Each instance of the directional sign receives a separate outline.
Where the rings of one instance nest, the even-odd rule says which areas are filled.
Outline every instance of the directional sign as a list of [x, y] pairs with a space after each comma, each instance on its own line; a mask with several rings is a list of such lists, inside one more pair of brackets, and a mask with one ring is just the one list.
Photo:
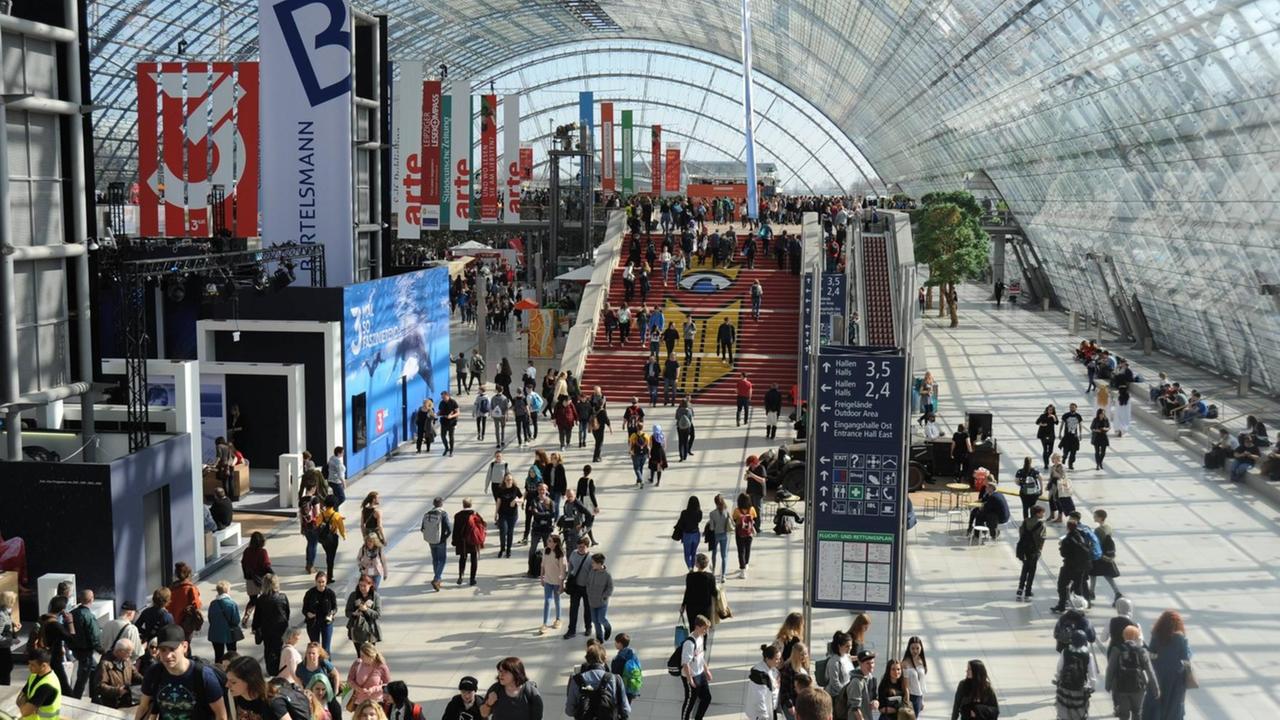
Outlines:
[[[836, 273], [823, 273], [821, 277], [821, 288], [819, 294], [820, 331], [819, 342], [825, 346], [837, 340], [833, 337], [833, 315], [847, 316], [846, 275], [837, 271]], [[849, 322], [846, 316], [843, 321]]]
[[906, 422], [904, 400], [906, 391], [905, 358], [900, 355], [839, 347], [827, 347], [819, 350], [817, 381], [821, 397], [817, 410], [812, 456], [818, 458], [814, 515], [816, 547], [809, 554], [812, 580], [811, 595], [815, 607], [890, 611], [895, 608], [901, 580], [899, 571], [902, 542], [900, 534], [906, 484], [903, 449]]
[[801, 398], [809, 398], [809, 392], [812, 337], [813, 273], [811, 271], [803, 273], [802, 292], [802, 316], [800, 379], [799, 385]]

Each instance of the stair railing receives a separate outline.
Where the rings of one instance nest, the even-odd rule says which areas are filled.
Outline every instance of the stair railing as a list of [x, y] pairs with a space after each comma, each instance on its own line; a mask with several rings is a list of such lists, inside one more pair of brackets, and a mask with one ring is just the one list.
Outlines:
[[575, 323], [568, 333], [561, 368], [573, 372], [576, 377], [582, 378], [588, 356], [592, 348], [598, 324], [607, 300], [614, 269], [618, 264], [626, 231], [625, 212], [620, 209], [610, 209], [608, 216], [603, 243], [595, 251], [592, 277], [584, 289]]

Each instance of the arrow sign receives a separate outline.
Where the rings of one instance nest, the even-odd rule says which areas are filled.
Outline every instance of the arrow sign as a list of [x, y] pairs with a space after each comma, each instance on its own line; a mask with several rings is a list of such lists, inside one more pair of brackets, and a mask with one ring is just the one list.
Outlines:
[[823, 456], [819, 458], [819, 462], [824, 465], [829, 463], [829, 458], [825, 456]]
[[829, 489], [827, 486], [823, 486], [819, 489], [824, 498], [828, 493]]
[[831, 367], [830, 363], [828, 362], [824, 362], [822, 366], [823, 370], [829, 372]]
[[824, 512], [826, 512], [828, 505], [829, 504], [822, 500], [819, 504], [820, 509]]
[[829, 423], [825, 421], [821, 423], [821, 427], [823, 431], [824, 432], [828, 431], [829, 427]]
[[833, 389], [831, 386], [824, 384], [820, 386], [820, 388], [823, 392], [828, 392]]
[[831, 410], [831, 406], [824, 404], [820, 406], [820, 410], [823, 412], [827, 412], [827, 411]]
[[824, 482], [828, 479], [829, 474], [827, 471], [823, 470], [820, 474], [821, 477]]

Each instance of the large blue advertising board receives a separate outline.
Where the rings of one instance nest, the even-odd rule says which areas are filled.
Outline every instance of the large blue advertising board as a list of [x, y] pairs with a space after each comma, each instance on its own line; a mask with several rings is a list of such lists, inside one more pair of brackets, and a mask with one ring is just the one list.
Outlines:
[[813, 607], [894, 611], [899, 592], [902, 543], [900, 531], [906, 491], [904, 447], [905, 425], [905, 358], [894, 351], [830, 346], [819, 350], [817, 377], [819, 402], [814, 415], [814, 443], [810, 457], [817, 461], [816, 494], [812, 503], [815, 547], [811, 548], [811, 595]]
[[354, 475], [378, 459], [390, 454], [401, 441], [411, 436], [412, 415], [426, 397], [439, 401], [439, 393], [449, 388], [450, 354], [448, 288], [448, 268], [439, 267], [344, 287], [343, 335], [345, 443], [348, 475]]

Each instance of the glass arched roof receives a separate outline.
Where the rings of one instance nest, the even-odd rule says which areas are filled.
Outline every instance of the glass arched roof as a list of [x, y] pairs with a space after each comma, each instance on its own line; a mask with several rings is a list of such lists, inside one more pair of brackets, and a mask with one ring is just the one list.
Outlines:
[[[1280, 0], [1059, 0], [848, 0], [753, 0], [755, 77], [770, 79], [811, 104], [857, 147], [877, 176], [914, 194], [963, 186], [965, 176], [982, 169], [999, 188], [1047, 264], [1046, 270], [1067, 307], [1090, 312], [1106, 307], [1105, 290], [1083, 261], [1086, 252], [1110, 256], [1126, 292], [1138, 297], [1161, 346], [1178, 349], [1230, 373], [1248, 370], [1261, 384], [1280, 389], [1280, 309], [1265, 289], [1280, 286]], [[360, 0], [358, 8], [389, 15], [392, 57], [412, 57], [478, 78], [515, 67], [521, 57], [588, 40], [628, 43], [639, 49], [666, 42], [737, 61], [739, 50], [738, 3], [721, 0], [653, 0], [646, 3], [578, 0]], [[90, 0], [90, 28], [99, 178], [124, 175], [133, 155], [133, 62], [150, 58], [170, 59], [182, 39], [189, 57], [254, 57], [257, 0]], [[602, 77], [586, 80], [629, 101], [662, 84]], [[812, 161], [798, 155], [787, 159], [801, 177], [843, 163]], [[702, 136], [708, 121], [691, 114], [677, 122]], [[578, 74], [608, 73], [584, 53]], [[679, 105], [691, 107], [711, 95], [689, 93]], [[723, 89], [732, 96], [737, 82], [726, 74]], [[768, 149], [791, 154], [781, 139]]]

